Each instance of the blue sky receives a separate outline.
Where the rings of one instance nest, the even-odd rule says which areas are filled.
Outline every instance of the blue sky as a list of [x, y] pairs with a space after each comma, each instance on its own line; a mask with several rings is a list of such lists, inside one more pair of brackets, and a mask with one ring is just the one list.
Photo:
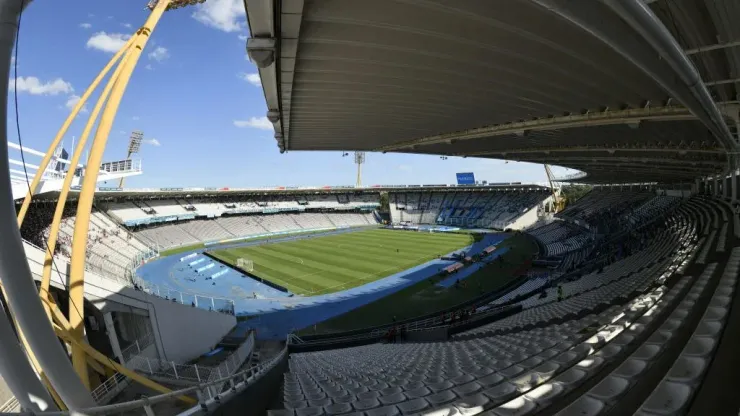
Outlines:
[[[110, 136], [104, 160], [124, 159], [130, 131], [143, 130], [147, 141], [142, 147], [144, 175], [127, 180], [126, 186], [135, 187], [350, 185], [354, 183], [355, 171], [351, 157], [342, 158], [339, 152], [291, 152], [280, 155], [271, 128], [264, 118], [266, 109], [256, 69], [246, 58], [245, 45], [247, 30], [242, 0], [209, 0], [203, 5], [167, 12], [153, 34], [127, 89]], [[64, 8], [55, 1], [34, 1], [23, 14], [18, 55], [18, 87], [20, 122], [24, 145], [44, 151], [76, 100], [123, 42], [147, 17], [146, 0], [64, 0]], [[546, 179], [541, 165], [487, 160], [392, 154], [368, 154], [363, 173], [364, 184], [421, 184], [454, 183], [456, 172], [474, 171], [476, 178], [493, 182], [540, 182]], [[79, 116], [64, 139], [68, 149], [74, 136], [80, 135], [89, 114]], [[10, 110], [9, 139], [17, 143], [12, 103]], [[91, 109], [95, 101], [91, 100], [86, 108]]]

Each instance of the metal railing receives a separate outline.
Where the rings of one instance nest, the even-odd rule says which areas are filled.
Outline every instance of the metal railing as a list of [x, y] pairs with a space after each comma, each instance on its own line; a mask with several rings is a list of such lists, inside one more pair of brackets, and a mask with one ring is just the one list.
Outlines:
[[153, 344], [155, 340], [153, 333], [149, 332], [142, 337], [138, 339], [133, 343], [127, 347], [121, 350], [121, 354], [125, 363], [133, 356], [140, 355], [142, 350]]
[[[512, 305], [497, 305], [492, 307], [480, 310], [470, 315], [465, 319], [455, 318], [458, 314], [447, 312], [434, 316], [405, 323], [401, 322], [396, 324], [387, 324], [358, 333], [344, 336], [331, 337], [328, 333], [326, 338], [312, 339], [304, 339], [294, 333], [288, 334], [287, 341], [289, 345], [313, 344], [337, 344], [355, 341], [371, 339], [378, 339], [382, 338], [388, 334], [391, 328], [402, 329], [409, 333], [411, 332], [426, 331], [436, 328], [445, 327], [450, 328], [476, 321], [505, 311], [511, 309]], [[490, 302], [479, 305], [477, 309], [490, 303]], [[472, 309], [472, 306], [466, 306], [461, 309]]]
[[101, 405], [105, 404], [130, 385], [131, 381], [129, 378], [120, 373], [116, 373], [93, 390], [91, 394], [96, 403]]
[[[211, 373], [207, 381], [213, 381], [232, 374], [238, 370], [243, 365], [246, 360], [250, 359], [255, 343], [253, 333], [250, 333], [247, 339], [225, 360], [215, 368], [211, 370]], [[213, 387], [216, 391], [220, 391], [222, 386], [217, 385]]]
[[146, 375], [164, 378], [194, 382], [202, 382], [207, 380], [210, 376], [212, 368], [210, 367], [187, 364], [180, 364], [170, 361], [136, 355], [131, 357], [126, 363], [126, 367]]
[[2, 405], [0, 407], [0, 413], [13, 413], [17, 412], [21, 410], [21, 408], [20, 404], [17, 399], [14, 396], [9, 399]]
[[143, 291], [149, 294], [186, 305], [190, 304], [191, 306], [199, 308], [228, 314], [235, 315], [235, 306], [233, 300], [226, 298], [222, 298], [189, 292], [180, 291], [148, 282], [135, 275], [134, 280], [135, 288]]
[[217, 366], [213, 367], [194, 364], [181, 364], [156, 358], [145, 357], [137, 354], [141, 352], [142, 344], [137, 341], [122, 352], [126, 361], [125, 366], [135, 371], [152, 376], [192, 382], [209, 382], [229, 376], [239, 369], [246, 359], [250, 358], [254, 345], [254, 336], [251, 332], [246, 340], [231, 354]]
[[[226, 377], [168, 393], [127, 402], [101, 406], [85, 409], [79, 409], [73, 413], [68, 411], [58, 412], [44, 412], [36, 414], [50, 416], [93, 415], [112, 415], [141, 409], [147, 414], [155, 414], [151, 407], [157, 404], [175, 400], [180, 396], [197, 394], [199, 404], [183, 413], [188, 415], [203, 414], [218, 405], [226, 399], [241, 392], [261, 379], [263, 375], [271, 370], [284, 359], [288, 352], [287, 344], [279, 354], [269, 360], [251, 367], [247, 369]], [[230, 388], [222, 392], [214, 393], [212, 387], [228, 385]]]

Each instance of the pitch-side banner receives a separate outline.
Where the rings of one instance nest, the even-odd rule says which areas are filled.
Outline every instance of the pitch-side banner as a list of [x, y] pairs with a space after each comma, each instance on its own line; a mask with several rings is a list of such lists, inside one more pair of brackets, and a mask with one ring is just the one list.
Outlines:
[[463, 173], [458, 173], [456, 174], [457, 178], [457, 184], [460, 185], [474, 185], [475, 183], [474, 173], [472, 172], [467, 172]]

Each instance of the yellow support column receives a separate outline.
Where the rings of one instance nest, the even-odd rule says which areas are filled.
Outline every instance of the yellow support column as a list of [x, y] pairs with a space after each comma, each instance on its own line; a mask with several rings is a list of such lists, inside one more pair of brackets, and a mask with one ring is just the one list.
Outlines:
[[[78, 341], [73, 338], [70, 331], [71, 327], [69, 322], [66, 319], [56, 304], [47, 299], [45, 301], [50, 309], [56, 322], [54, 329], [60, 338], [83, 350], [89, 357], [103, 365], [112, 369], [151, 389], [164, 394], [171, 392], [168, 388], [148, 379], [137, 373], [112, 360], [96, 350], [83, 341]], [[198, 402], [188, 396], [178, 396], [178, 399], [192, 405]]]
[[123, 95], [131, 76], [151, 33], [169, 4], [171, 0], [160, 0], [152, 11], [144, 26], [140, 28], [135, 37], [129, 56], [119, 77], [114, 86], [105, 109], [101, 117], [90, 152], [78, 201], [70, 266], [69, 313], [71, 328], [70, 334], [73, 338], [72, 349], [72, 360], [74, 368], [85, 385], [90, 388], [84, 349], [80, 348], [84, 333], [84, 275], [90, 216], [95, 189], [103, 154], [111, 128]]
[[[53, 254], [56, 247], [61, 220], [72, 181], [74, 179], [75, 169], [69, 168], [62, 186], [51, 225], [45, 256], [42, 278], [39, 291], [42, 301], [48, 297], [53, 263]], [[72, 157], [70, 166], [77, 166], [86, 145], [89, 136], [101, 110], [119, 77], [131, 54], [126, 54], [112, 74], [110, 79], [106, 85], [93, 109], [89, 119], [85, 126], [79, 141]], [[121, 56], [122, 53], [131, 49], [130, 46], [133, 42], [133, 37], [122, 50], [116, 55]], [[51, 314], [46, 302], [42, 302], [48, 317], [51, 319]]]
[[[94, 122], [113, 84], [111, 81], [109, 87], [107, 86], [93, 112], [73, 157], [61, 192], [51, 229], [45, 261], [40, 291], [44, 301], [48, 295], [50, 283], [51, 269], [53, 259], [51, 254], [55, 250], [58, 234], [59, 225], [69, 189], [74, 176], [75, 168], [78, 164], [88, 136]], [[32, 364], [38, 373], [57, 404], [61, 409], [66, 410], [65, 406], [48, 381], [36, 359], [21, 330], [18, 328], [20, 339]], [[87, 97], [115, 63], [131, 45], [134, 39], [130, 39], [122, 50], [118, 52], [92, 84], [86, 93]], [[68, 125], [64, 125], [54, 140], [58, 143], [65, 132]], [[57, 144], [52, 143], [46, 158], [47, 164]], [[32, 196], [29, 192], [26, 197], [24, 208], [27, 208]], [[51, 322], [51, 314], [46, 302], [42, 303]], [[22, 222], [25, 212], [23, 208], [19, 214], [19, 226]], [[111, 77], [113, 81], [120, 72], [121, 64]], [[76, 114], [77, 107], [72, 111], [71, 116], [72, 120]], [[39, 169], [39, 173], [45, 170], [45, 165]], [[41, 176], [37, 173], [37, 179]], [[31, 188], [35, 189], [33, 183]]]
[[[18, 214], [18, 225], [22, 225], [24, 218], [26, 214], [32, 198], [50, 161], [52, 156], [72, 122], [77, 116], [88, 99], [105, 76], [122, 55], [124, 51], [128, 49], [133, 40], [133, 37], [127, 43], [108, 63], [94, 80], [83, 94], [78, 102], [74, 107], [55, 137], [42, 160], [36, 173], [31, 183], [29, 192], [26, 195]], [[68, 169], [73, 170], [77, 167], [72, 163]]]

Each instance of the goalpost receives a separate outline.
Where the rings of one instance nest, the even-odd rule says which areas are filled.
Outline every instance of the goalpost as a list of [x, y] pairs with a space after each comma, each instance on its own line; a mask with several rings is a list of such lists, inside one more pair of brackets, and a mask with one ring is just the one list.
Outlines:
[[254, 270], [254, 265], [253, 260], [244, 258], [238, 258], [237, 261], [236, 265], [243, 270], [247, 271], [248, 272], [253, 272]]

